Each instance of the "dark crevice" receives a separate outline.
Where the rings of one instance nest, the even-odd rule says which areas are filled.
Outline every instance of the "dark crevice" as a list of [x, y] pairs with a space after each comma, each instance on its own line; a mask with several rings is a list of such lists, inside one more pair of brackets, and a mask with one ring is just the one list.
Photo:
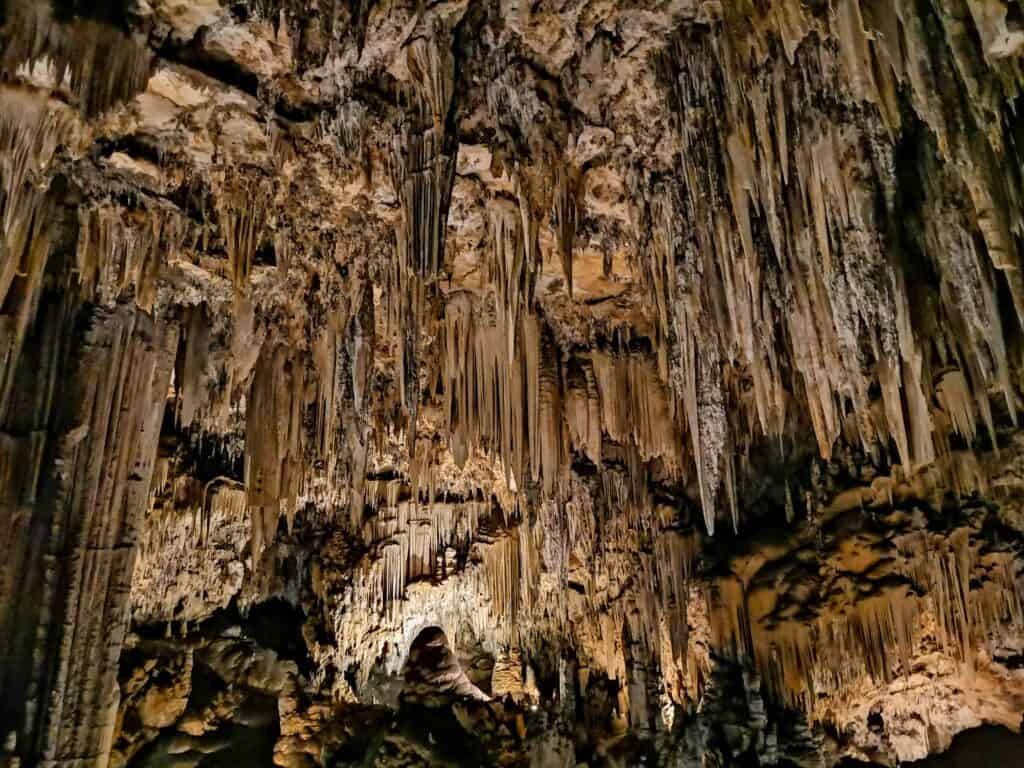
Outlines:
[[202, 42], [202, 31], [196, 39], [185, 45], [167, 43], [158, 52], [159, 56], [168, 61], [186, 66], [203, 74], [212, 79], [239, 90], [255, 99], [259, 96], [260, 81], [258, 75], [246, 69], [234, 59], [218, 56], [205, 49]]

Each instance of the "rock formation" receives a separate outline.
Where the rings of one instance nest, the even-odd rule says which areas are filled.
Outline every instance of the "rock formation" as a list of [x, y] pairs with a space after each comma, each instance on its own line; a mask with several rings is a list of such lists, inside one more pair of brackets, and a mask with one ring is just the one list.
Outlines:
[[126, 766], [625, 766], [834, 765], [849, 758], [892, 766], [948, 749], [957, 734], [984, 724], [1019, 731], [1024, 708], [1024, 275], [1024, 4], [1017, 0], [397, 0], [0, 0], [0, 552], [0, 767]]

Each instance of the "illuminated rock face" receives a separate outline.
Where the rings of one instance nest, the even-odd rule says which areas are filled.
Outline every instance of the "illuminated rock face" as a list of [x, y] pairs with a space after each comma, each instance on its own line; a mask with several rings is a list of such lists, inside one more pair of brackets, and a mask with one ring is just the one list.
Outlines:
[[895, 765], [947, 749], [957, 733], [985, 724], [1019, 730], [1024, 701], [1024, 436], [1018, 425], [1024, 350], [1024, 9], [1019, 0], [726, 0], [386, 3], [282, 0], [3, 0], [0, 41], [0, 766], [215, 765], [833, 765], [848, 757]]

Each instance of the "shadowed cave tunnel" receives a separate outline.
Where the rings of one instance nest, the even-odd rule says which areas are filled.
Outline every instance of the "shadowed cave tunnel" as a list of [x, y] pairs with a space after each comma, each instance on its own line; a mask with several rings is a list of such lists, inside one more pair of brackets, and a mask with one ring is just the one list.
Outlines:
[[[1004, 728], [993, 726], [982, 726], [958, 734], [954, 739], [950, 749], [945, 752], [905, 765], [923, 768], [1016, 768], [1024, 765], [1024, 736]], [[855, 761], [847, 761], [841, 764], [840, 768], [856, 768], [875, 764]]]
[[446, 634], [439, 627], [431, 626], [420, 631], [412, 643], [403, 668], [404, 689], [401, 697], [406, 701], [437, 701], [439, 697], [462, 697], [482, 701], [487, 699], [486, 694], [469, 679], [458, 658], [451, 648]]

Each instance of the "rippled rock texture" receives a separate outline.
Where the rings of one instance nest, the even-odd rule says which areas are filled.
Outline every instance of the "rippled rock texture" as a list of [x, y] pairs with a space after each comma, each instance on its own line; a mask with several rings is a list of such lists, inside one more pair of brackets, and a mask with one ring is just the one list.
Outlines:
[[0, 766], [119, 766], [628, 766], [835, 765], [848, 758], [893, 766], [948, 749], [957, 734], [983, 725], [1020, 731], [1024, 699], [1024, 434], [1019, 427], [1024, 363], [1024, 6], [1016, 0], [242, 0], [3, 0], [0, 13], [0, 671]]

